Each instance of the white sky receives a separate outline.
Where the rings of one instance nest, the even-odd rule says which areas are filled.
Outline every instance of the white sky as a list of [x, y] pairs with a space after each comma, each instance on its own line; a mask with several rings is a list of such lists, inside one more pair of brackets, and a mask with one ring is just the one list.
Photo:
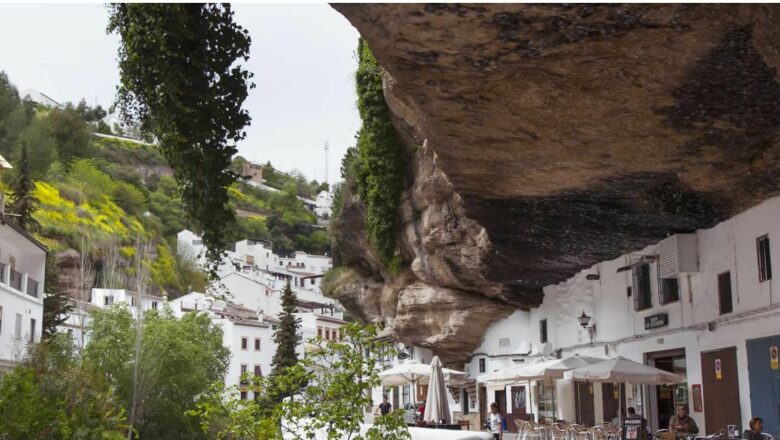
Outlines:
[[[235, 4], [236, 21], [249, 30], [252, 38], [251, 55], [247, 68], [254, 73], [256, 88], [252, 90], [245, 105], [253, 119], [246, 138], [239, 146], [239, 154], [251, 160], [272, 162], [275, 167], [289, 171], [297, 168], [309, 178], [324, 179], [325, 165], [324, 142], [329, 141], [329, 181], [334, 182], [339, 179], [340, 160], [348, 147], [354, 144], [354, 136], [360, 124], [355, 102], [354, 73], [357, 63], [354, 56], [358, 34], [346, 19], [326, 4]], [[106, 34], [107, 14], [103, 4], [0, 4], [0, 70], [4, 70], [20, 91], [35, 89], [61, 102], [77, 102], [83, 97], [91, 104], [99, 104], [106, 108], [112, 103], [118, 79], [116, 60], [117, 36]]]

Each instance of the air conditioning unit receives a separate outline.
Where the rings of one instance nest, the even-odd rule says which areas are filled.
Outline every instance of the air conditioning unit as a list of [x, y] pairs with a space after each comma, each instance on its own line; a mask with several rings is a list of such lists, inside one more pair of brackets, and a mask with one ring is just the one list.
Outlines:
[[682, 273], [687, 273], [698, 272], [698, 243], [696, 234], [676, 234], [666, 238], [660, 242], [659, 248], [660, 262], [660, 272], [662, 278], [676, 278]]

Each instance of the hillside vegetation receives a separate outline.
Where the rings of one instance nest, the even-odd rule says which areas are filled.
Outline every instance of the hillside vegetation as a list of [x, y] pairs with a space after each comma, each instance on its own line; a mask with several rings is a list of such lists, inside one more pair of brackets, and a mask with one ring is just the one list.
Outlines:
[[[111, 133], [110, 129], [99, 120], [106, 114], [99, 107], [91, 108], [82, 102], [78, 105], [67, 104], [61, 109], [44, 108], [20, 99], [17, 90], [0, 71], [0, 152], [16, 169], [0, 173], [0, 189], [12, 196], [13, 184], [19, 173], [19, 162], [23, 147], [28, 151], [30, 174], [34, 184], [33, 194], [36, 207], [32, 217], [38, 222], [31, 232], [49, 248], [53, 263], [48, 268], [46, 291], [72, 290], [68, 280], [73, 278], [73, 263], [65, 261], [62, 255], [84, 254], [94, 273], [90, 287], [133, 287], [126, 285], [136, 268], [131, 261], [138, 256], [149, 272], [154, 289], [174, 297], [193, 289], [203, 289], [207, 281], [205, 273], [176, 254], [176, 233], [191, 226], [182, 208], [180, 193], [172, 171], [155, 145], [112, 136], [102, 136], [96, 132]], [[229, 188], [230, 208], [239, 212], [237, 225], [228, 232], [233, 241], [245, 238], [272, 240], [277, 251], [288, 252], [299, 249], [309, 252], [323, 253], [329, 251], [326, 231], [315, 227], [316, 218], [296, 196], [302, 193], [311, 196], [320, 187], [318, 183], [277, 172], [273, 184], [280, 186], [278, 192], [265, 191], [240, 182]], [[234, 167], [238, 169], [243, 158], [234, 159]]]

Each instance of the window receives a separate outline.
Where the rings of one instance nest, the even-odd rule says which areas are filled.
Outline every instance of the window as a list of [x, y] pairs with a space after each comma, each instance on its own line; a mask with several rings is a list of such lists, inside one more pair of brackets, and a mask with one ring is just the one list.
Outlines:
[[479, 361], [479, 371], [480, 373], [484, 373], [486, 370], [486, 362], [485, 358], [480, 358]]
[[245, 364], [241, 364], [240, 367], [240, 376], [239, 381], [241, 385], [245, 385], [249, 382], [248, 381], [246, 377], [247, 369], [247, 365]]
[[136, 301], [135, 297], [131, 297], [131, 307], [137, 306], [136, 305]]
[[15, 316], [15, 331], [14, 335], [16, 339], [21, 339], [22, 327], [22, 315], [18, 313]]
[[771, 279], [772, 275], [771, 270], [770, 245], [768, 236], [766, 234], [756, 239], [757, 245], [758, 261], [759, 281], [763, 282]]
[[540, 341], [541, 343], [545, 343], [548, 342], [547, 325], [547, 321], [548, 320], [544, 319], [539, 321]]
[[240, 394], [240, 400], [248, 400], [248, 395], [247, 391], [241, 391]]
[[317, 336], [318, 338], [322, 338], [323, 336], [323, 328], [318, 326], [317, 331]]
[[330, 334], [330, 330], [331, 329], [327, 328], [325, 330], [325, 338], [326, 340], [330, 340], [331, 338]]
[[406, 385], [402, 387], [402, 402], [405, 406], [405, 404], [410, 403], [411, 395], [411, 387], [410, 385]]
[[30, 326], [29, 341], [31, 343], [35, 342], [36, 326], [36, 320], [31, 318], [30, 322]]
[[255, 338], [254, 341], [254, 347], [255, 351], [261, 351], [261, 339], [259, 338]]
[[730, 272], [727, 271], [718, 275], [718, 285], [719, 307], [721, 315], [733, 312], [731, 281]]
[[114, 297], [112, 296], [105, 296], [104, 299], [104, 304], [105, 306], [109, 306], [113, 304], [114, 302]]
[[649, 263], [645, 262], [634, 264], [632, 269], [633, 275], [633, 291], [635, 292], [634, 301], [635, 311], [643, 310], [652, 307], [651, 298], [650, 275], [650, 268]]
[[260, 377], [262, 376], [261, 370], [261, 366], [259, 365], [255, 365], [254, 368], [254, 375]]
[[658, 282], [659, 294], [659, 304], [666, 304], [680, 300], [679, 299], [679, 284], [678, 279], [674, 278], [660, 278], [659, 274]]
[[462, 409], [461, 407], [462, 414], [469, 414], [469, 396], [467, 388], [463, 388], [462, 391]]
[[243, 350], [247, 350], [248, 344], [248, 338], [246, 337], [242, 337], [241, 340], [241, 349]]
[[152, 304], [152, 308], [153, 310], [157, 310], [158, 308], [158, 303], [157, 301], [153, 301]]

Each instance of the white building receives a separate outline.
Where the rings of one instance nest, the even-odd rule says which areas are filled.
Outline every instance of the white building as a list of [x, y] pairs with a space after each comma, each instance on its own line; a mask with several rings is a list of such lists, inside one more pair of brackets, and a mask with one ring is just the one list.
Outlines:
[[332, 191], [321, 191], [317, 196], [315, 202], [315, 212], [319, 218], [325, 218], [329, 217], [332, 211], [333, 199], [334, 199]]
[[115, 304], [123, 304], [129, 306], [134, 319], [138, 319], [139, 313], [143, 313], [149, 310], [161, 310], [167, 300], [166, 297], [152, 294], [143, 294], [123, 289], [113, 289], [93, 288], [91, 294], [91, 302], [94, 306], [102, 308], [109, 307]]
[[244, 373], [261, 376], [269, 374], [271, 370], [271, 361], [276, 350], [276, 346], [273, 340], [273, 335], [279, 322], [277, 318], [240, 306], [229, 301], [218, 300], [201, 293], [194, 292], [171, 301], [170, 305], [174, 313], [178, 318], [189, 312], [202, 312], [207, 313], [211, 320], [223, 329], [223, 344], [230, 349], [231, 355], [230, 363], [226, 373], [225, 382], [227, 386], [239, 386], [240, 398], [245, 399], [253, 398], [253, 394], [246, 381], [242, 379]]
[[[673, 236], [643, 249], [595, 265], [558, 284], [545, 287], [543, 305], [529, 311], [520, 310], [491, 326], [466, 367], [472, 378], [521, 362], [531, 362], [545, 356], [569, 357], [577, 354], [605, 358], [620, 356], [683, 375], [687, 382], [673, 386], [626, 386], [624, 406], [632, 406], [645, 415], [652, 430], [667, 428], [676, 404], [687, 404], [702, 433], [711, 434], [730, 424], [746, 427], [751, 416], [763, 417], [765, 432], [780, 434], [780, 370], [776, 355], [780, 342], [780, 288], [773, 285], [771, 261], [780, 261], [778, 250], [770, 245], [780, 239], [780, 196], [764, 202], [709, 229]], [[496, 400], [512, 421], [516, 418], [574, 419], [589, 426], [609, 420], [617, 414], [617, 387], [612, 384], [598, 384], [562, 380], [494, 386], [473, 383], [461, 391], [459, 412], [484, 413], [486, 406]], [[591, 318], [586, 328], [577, 321], [583, 313]]]
[[46, 249], [43, 245], [22, 229], [9, 221], [5, 215], [0, 215], [0, 370], [12, 368], [26, 353], [27, 345], [40, 339], [42, 332], [43, 298], [43, 282], [45, 275]]

